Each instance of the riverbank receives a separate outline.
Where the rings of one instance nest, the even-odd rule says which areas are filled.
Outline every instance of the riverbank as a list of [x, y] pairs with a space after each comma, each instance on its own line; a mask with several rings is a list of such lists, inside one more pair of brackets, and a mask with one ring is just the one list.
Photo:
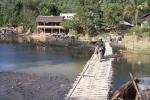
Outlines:
[[71, 86], [72, 82], [67, 78], [64, 76], [55, 76], [43, 77], [35, 75], [21, 73], [13, 72], [0, 72], [0, 100], [44, 100], [64, 100], [65, 95], [69, 90]]
[[150, 38], [149, 37], [145, 37], [133, 36], [125, 36], [123, 40], [121, 42], [113, 44], [118, 48], [121, 48], [121, 51], [126, 53], [130, 53], [143, 54], [150, 54]]
[[55, 35], [45, 34], [8, 34], [10, 35], [6, 34], [0, 34], [0, 43], [18, 43], [32, 45], [37, 45], [41, 46], [41, 45], [45, 47], [51, 46], [66, 47], [87, 47], [92, 48], [93, 46], [94, 45], [90, 44], [90, 41], [85, 39], [79, 39], [75, 36], [64, 35], [64, 37], [61, 33], [61, 35], [59, 34]]

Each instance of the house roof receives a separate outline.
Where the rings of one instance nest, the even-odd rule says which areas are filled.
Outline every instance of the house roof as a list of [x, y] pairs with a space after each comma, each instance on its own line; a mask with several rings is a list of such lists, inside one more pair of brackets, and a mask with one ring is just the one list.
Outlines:
[[64, 18], [60, 16], [43, 16], [41, 15], [36, 18], [36, 22], [46, 22], [44, 23], [53, 22], [62, 22]]
[[146, 14], [144, 16], [145, 18], [150, 16], [150, 13]]
[[120, 24], [128, 26], [134, 26], [134, 25], [126, 21], [121, 21]]

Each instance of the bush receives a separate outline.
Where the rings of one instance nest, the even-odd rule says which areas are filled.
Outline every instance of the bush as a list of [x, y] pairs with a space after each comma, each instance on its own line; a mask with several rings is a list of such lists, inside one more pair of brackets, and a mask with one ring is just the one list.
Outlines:
[[138, 27], [134, 27], [128, 30], [128, 34], [131, 35], [135, 34], [136, 35], [142, 34], [143, 35], [150, 36], [150, 28], [144, 28]]

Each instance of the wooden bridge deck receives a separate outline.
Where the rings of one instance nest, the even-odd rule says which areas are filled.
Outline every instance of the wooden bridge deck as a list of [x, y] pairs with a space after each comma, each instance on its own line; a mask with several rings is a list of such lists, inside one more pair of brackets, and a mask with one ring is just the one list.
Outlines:
[[104, 44], [106, 44], [106, 48], [105, 59], [100, 62], [98, 58], [97, 54], [93, 54], [90, 60], [88, 61], [80, 75], [79, 75], [74, 83], [72, 88], [69, 92], [66, 99], [69, 100], [109, 100], [109, 93], [111, 88], [112, 78], [112, 72], [113, 74], [112, 67], [112, 59], [111, 57], [112, 53], [112, 49], [108, 42]]

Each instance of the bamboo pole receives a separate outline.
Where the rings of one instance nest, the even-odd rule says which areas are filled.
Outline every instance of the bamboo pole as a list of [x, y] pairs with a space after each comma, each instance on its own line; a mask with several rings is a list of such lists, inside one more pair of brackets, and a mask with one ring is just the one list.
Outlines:
[[45, 21], [44, 23], [44, 35], [45, 33]]
[[139, 96], [139, 100], [143, 100], [141, 99], [141, 95], [137, 86], [136, 82], [135, 82], [133, 74], [131, 72], [129, 73], [132, 80], [135, 88], [137, 92], [138, 98]]

